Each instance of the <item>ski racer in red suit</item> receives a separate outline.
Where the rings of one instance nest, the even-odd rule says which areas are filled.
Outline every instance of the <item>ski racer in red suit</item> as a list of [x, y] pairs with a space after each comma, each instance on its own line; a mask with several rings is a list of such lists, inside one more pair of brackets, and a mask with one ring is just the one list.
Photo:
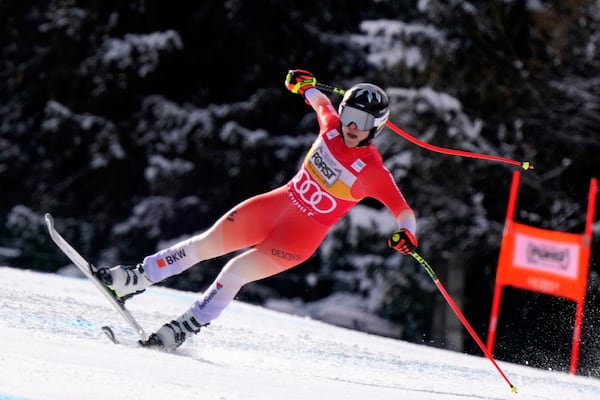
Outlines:
[[147, 257], [137, 266], [120, 266], [100, 269], [97, 274], [116, 296], [123, 299], [143, 291], [146, 287], [182, 272], [202, 261], [243, 249], [247, 249], [229, 261], [199, 299], [181, 316], [164, 325], [141, 344], [172, 350], [181, 345], [187, 336], [198, 332], [221, 314], [244, 284], [280, 273], [305, 261], [314, 253], [331, 227], [356, 204], [366, 197], [374, 198], [386, 206], [398, 223], [398, 228], [387, 243], [403, 254], [408, 254], [416, 248], [416, 219], [388, 170], [384, 167], [381, 155], [370, 140], [384, 127], [389, 115], [388, 97], [380, 87], [366, 83], [357, 84], [345, 93], [337, 112], [328, 97], [316, 88], [316, 78], [309, 72], [302, 70], [289, 70], [285, 82], [287, 89], [301, 95], [316, 112], [320, 131], [297, 173], [288, 183], [269, 192], [255, 196], [233, 207], [206, 231]]

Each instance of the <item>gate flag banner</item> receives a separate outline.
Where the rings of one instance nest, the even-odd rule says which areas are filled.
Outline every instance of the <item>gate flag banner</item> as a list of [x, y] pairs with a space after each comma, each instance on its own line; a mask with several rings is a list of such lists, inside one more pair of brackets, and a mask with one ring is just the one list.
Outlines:
[[583, 235], [559, 232], [536, 228], [513, 222], [502, 244], [500, 257], [496, 280], [497, 284], [566, 298], [577, 302], [585, 293], [587, 277], [587, 262], [583, 256], [586, 252]]
[[520, 173], [514, 171], [498, 264], [486, 346], [488, 351], [492, 354], [496, 335], [502, 288], [506, 286], [565, 298], [576, 302], [575, 320], [571, 354], [570, 373], [575, 374], [577, 368], [589, 263], [591, 250], [591, 239], [597, 188], [597, 178], [591, 178], [590, 185], [585, 230], [583, 234], [566, 233], [537, 228], [514, 222], [514, 216]]

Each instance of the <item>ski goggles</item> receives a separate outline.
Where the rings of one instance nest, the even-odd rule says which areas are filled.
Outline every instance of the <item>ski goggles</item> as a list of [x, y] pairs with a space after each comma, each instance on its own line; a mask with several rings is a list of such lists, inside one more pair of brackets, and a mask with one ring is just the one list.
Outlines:
[[387, 113], [383, 117], [377, 118], [370, 114], [366, 112], [349, 106], [345, 106], [342, 110], [340, 114], [340, 120], [343, 125], [346, 126], [350, 125], [351, 123], [355, 123], [358, 130], [365, 131], [370, 130], [375, 127], [377, 127], [386, 121]]

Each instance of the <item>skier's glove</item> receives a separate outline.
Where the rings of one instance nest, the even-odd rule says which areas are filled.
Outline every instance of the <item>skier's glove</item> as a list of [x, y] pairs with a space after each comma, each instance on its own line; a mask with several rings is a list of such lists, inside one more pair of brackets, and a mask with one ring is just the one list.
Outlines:
[[316, 87], [317, 82], [316, 77], [310, 72], [305, 70], [297, 69], [288, 71], [285, 81], [285, 85], [287, 89], [293, 93], [296, 93], [304, 96], [304, 92], [308, 89]]
[[388, 246], [396, 250], [402, 254], [407, 255], [413, 252], [417, 248], [418, 244], [417, 240], [413, 234], [409, 231], [405, 229], [399, 229], [392, 233], [392, 234], [388, 240]]

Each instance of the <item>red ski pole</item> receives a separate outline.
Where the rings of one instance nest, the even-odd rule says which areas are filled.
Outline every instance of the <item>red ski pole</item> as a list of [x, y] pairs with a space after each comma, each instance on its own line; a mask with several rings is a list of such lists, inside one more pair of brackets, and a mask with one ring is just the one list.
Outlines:
[[510, 381], [501, 369], [475, 332], [442, 284], [432, 268], [426, 260], [415, 251], [414, 251], [409, 254], [422, 265], [437, 287], [451, 308], [483, 352], [488, 359], [489, 359], [505, 381], [506, 381], [513, 393], [517, 393], [517, 388]]
[[[394, 132], [412, 143], [431, 151], [449, 155], [487, 160], [505, 163], [521, 167], [525, 170], [534, 169], [530, 162], [526, 161], [521, 162], [512, 160], [502, 157], [469, 152], [445, 148], [426, 143], [409, 134], [388, 120], [385, 125]], [[345, 90], [321, 83], [317, 83], [316, 88], [338, 94], [343, 95]]]

